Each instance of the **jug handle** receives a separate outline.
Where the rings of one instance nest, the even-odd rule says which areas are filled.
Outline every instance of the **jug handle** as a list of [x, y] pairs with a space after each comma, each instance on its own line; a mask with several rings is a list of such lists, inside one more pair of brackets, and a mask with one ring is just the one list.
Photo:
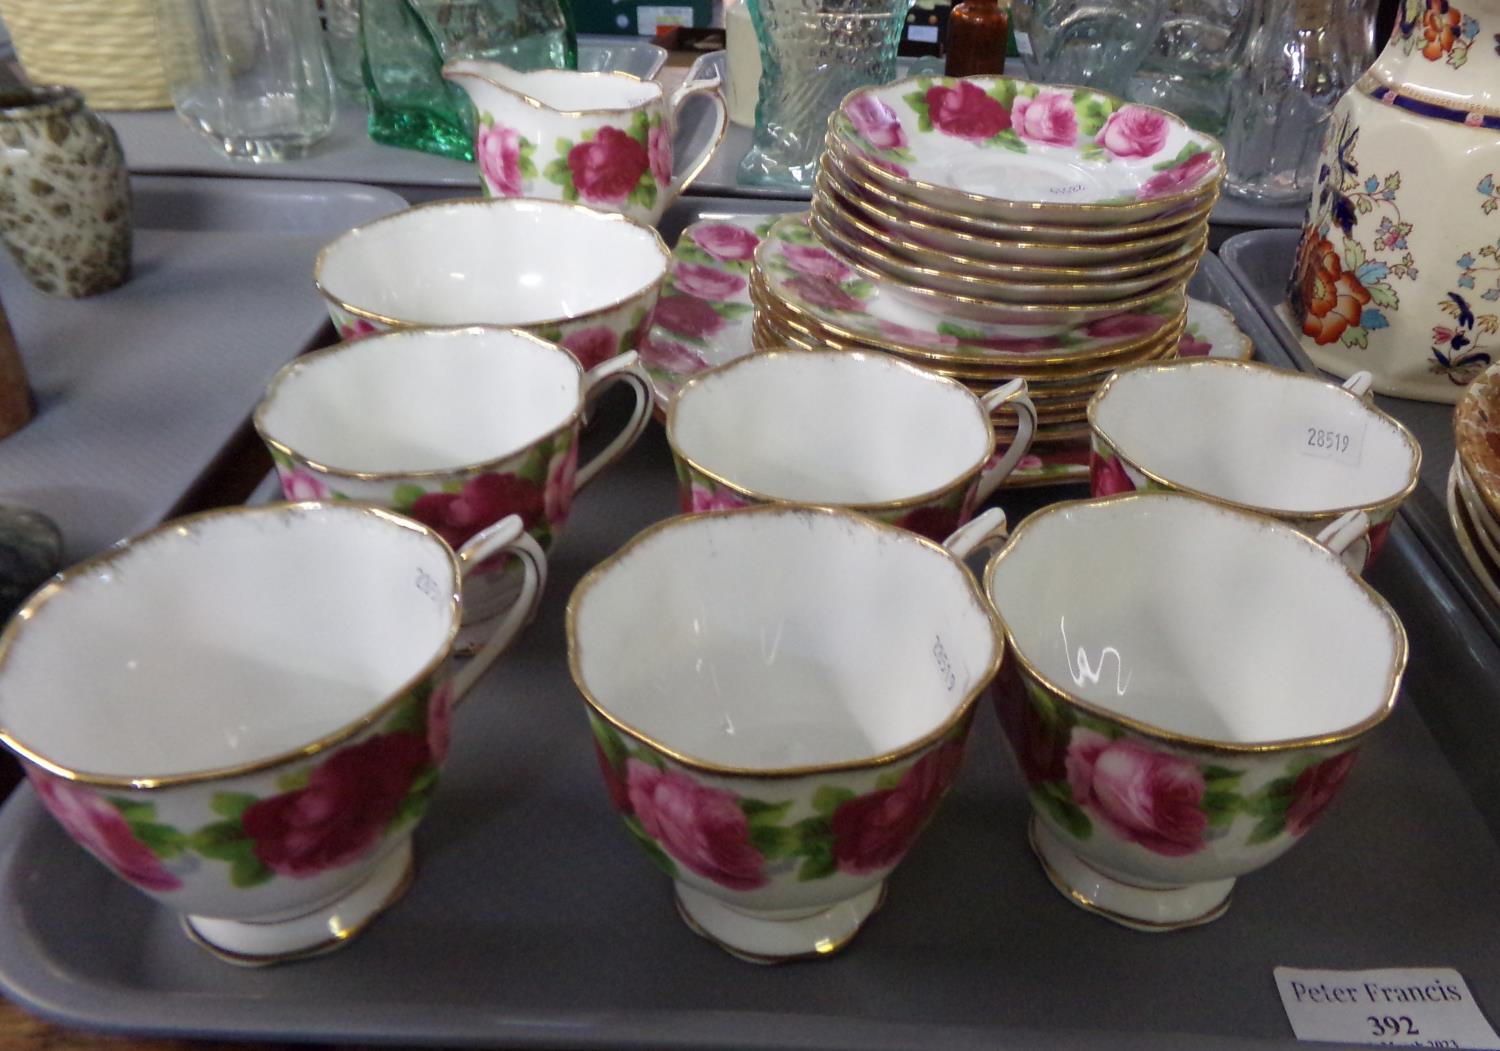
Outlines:
[[1017, 433], [1006, 453], [981, 473], [975, 495], [976, 502], [984, 502], [1014, 469], [1029, 451], [1033, 441], [1037, 424], [1037, 414], [1029, 395], [1028, 385], [1024, 378], [1017, 378], [988, 392], [979, 399], [987, 414], [986, 419], [1002, 406], [1009, 404], [1016, 411], [1018, 419]]
[[1362, 370], [1354, 373], [1348, 377], [1342, 385], [1342, 389], [1367, 402], [1373, 401], [1371, 390], [1373, 382], [1373, 377], [1370, 371]]
[[1319, 532], [1314, 539], [1333, 553], [1342, 556], [1346, 548], [1367, 534], [1373, 526], [1368, 514], [1363, 509], [1355, 509], [1342, 515]]
[[602, 362], [585, 374], [583, 392], [586, 406], [591, 408], [603, 391], [617, 382], [623, 382], [631, 387], [635, 400], [632, 416], [620, 433], [585, 464], [576, 469], [574, 492], [580, 491], [605, 468], [615, 462], [637, 442], [647, 427], [654, 402], [651, 381], [634, 350]]
[[715, 111], [715, 128], [710, 143], [690, 164], [680, 166], [674, 156], [674, 169], [686, 169], [686, 175], [674, 174], [670, 189], [670, 195], [673, 200], [684, 191], [702, 172], [723, 140], [728, 126], [727, 104], [723, 96], [721, 78], [717, 73], [710, 77], [686, 81], [671, 93], [669, 102], [673, 130], [679, 127], [679, 113], [686, 100], [696, 94], [707, 94]]
[[1008, 539], [1009, 533], [1006, 515], [1001, 508], [995, 507], [985, 511], [947, 537], [941, 545], [962, 561], [977, 550], [998, 547]]
[[527, 532], [520, 516], [512, 514], [486, 528], [462, 545], [458, 551], [461, 578], [466, 578], [484, 561], [504, 552], [520, 559], [523, 575], [521, 592], [515, 603], [500, 619], [490, 637], [469, 662], [449, 679], [446, 685], [451, 691], [451, 704], [457, 705], [473, 685], [508, 648], [534, 616], [541, 601], [547, 574], [547, 560], [541, 548]]

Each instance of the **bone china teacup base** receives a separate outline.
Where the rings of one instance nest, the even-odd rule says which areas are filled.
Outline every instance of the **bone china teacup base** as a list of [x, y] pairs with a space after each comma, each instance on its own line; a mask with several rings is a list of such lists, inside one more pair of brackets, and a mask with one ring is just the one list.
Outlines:
[[[1056, 504], [1031, 515], [986, 569], [986, 588], [1006, 626], [1008, 657], [993, 690], [1000, 719], [1033, 803], [1031, 842], [1049, 878], [1070, 902], [1127, 926], [1155, 932], [1208, 922], [1223, 913], [1236, 878], [1269, 863], [1299, 842], [1333, 801], [1365, 738], [1391, 712], [1406, 659], [1405, 633], [1391, 608], [1339, 559], [1339, 551], [1369, 526], [1363, 512], [1352, 512], [1314, 540], [1279, 521], [1179, 494], [1149, 493]], [[1326, 855], [1327, 879], [1359, 859]]]
[[[267, 964], [313, 955], [342, 946], [400, 897], [412, 878], [411, 835], [431, 802], [449, 745], [451, 709], [522, 628], [536, 607], [546, 560], [515, 515], [482, 532], [456, 554], [435, 532], [411, 520], [364, 505], [304, 503], [217, 511], [175, 520], [64, 572], [35, 594], [0, 635], [0, 741], [19, 755], [40, 801], [74, 840], [123, 879], [178, 914], [191, 938], [233, 964]], [[473, 660], [455, 671], [449, 659], [460, 620], [460, 585], [471, 566], [503, 553], [527, 566], [522, 600], [491, 629], [489, 642]]]
[[638, 846], [674, 879], [678, 910], [692, 929], [742, 959], [759, 962], [826, 956], [848, 943], [882, 899], [886, 879], [918, 837], [957, 773], [978, 695], [993, 676], [1004, 653], [997, 622], [959, 556], [1003, 532], [1004, 515], [992, 508], [950, 538], [947, 549], [911, 533], [844, 510], [774, 504], [670, 519], [645, 530], [583, 579], [569, 603], [567, 623], [571, 672], [584, 697], [610, 801]]

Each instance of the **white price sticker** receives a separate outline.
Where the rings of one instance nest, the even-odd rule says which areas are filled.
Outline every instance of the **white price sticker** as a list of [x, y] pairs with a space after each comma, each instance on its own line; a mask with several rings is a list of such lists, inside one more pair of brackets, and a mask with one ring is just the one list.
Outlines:
[[1500, 1038], [1484, 1017], [1460, 973], [1450, 968], [1383, 969], [1360, 971], [1316, 970], [1280, 966], [1273, 971], [1286, 1013], [1298, 1040], [1412, 1047], [1441, 1047], [1500, 1050]]
[[1289, 435], [1294, 448], [1301, 455], [1328, 460], [1355, 467], [1360, 463], [1367, 422], [1333, 418], [1317, 419], [1308, 417], [1294, 420]]

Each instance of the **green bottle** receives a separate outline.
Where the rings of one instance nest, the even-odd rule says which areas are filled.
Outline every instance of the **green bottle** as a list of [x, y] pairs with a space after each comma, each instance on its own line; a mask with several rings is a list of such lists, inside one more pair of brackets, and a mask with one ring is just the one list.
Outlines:
[[474, 112], [464, 92], [441, 77], [443, 62], [460, 57], [498, 60], [517, 69], [577, 68], [576, 36], [570, 0], [360, 0], [362, 71], [369, 100], [368, 132], [375, 142], [473, 161]]

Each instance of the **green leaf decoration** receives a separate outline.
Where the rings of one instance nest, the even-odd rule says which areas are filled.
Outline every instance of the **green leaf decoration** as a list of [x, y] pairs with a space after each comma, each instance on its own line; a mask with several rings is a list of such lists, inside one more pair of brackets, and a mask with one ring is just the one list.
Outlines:
[[1092, 833], [1092, 822], [1080, 807], [1073, 801], [1067, 788], [1059, 782], [1044, 782], [1032, 791], [1033, 798], [1053, 819], [1077, 839], [1088, 839]]
[[1002, 106], [1008, 110], [1012, 108], [1017, 92], [1016, 82], [1009, 79], [1003, 78], [996, 81], [989, 92], [990, 96]]
[[909, 93], [902, 98], [918, 117], [918, 130], [922, 132], [931, 132], [933, 128], [928, 105], [926, 101], [926, 86], [921, 90]]
[[751, 827], [762, 826], [777, 826], [783, 820], [792, 805], [790, 801], [774, 804], [751, 798], [746, 797], [739, 799], [739, 805]]
[[1200, 804], [1201, 809], [1209, 818], [1210, 824], [1219, 827], [1226, 826], [1231, 823], [1240, 806], [1241, 797], [1234, 792], [1210, 790], [1205, 793]]
[[395, 510], [402, 513], [408, 512], [417, 500], [427, 494], [422, 488], [410, 483], [402, 483], [395, 487], [392, 498]]
[[523, 464], [516, 472], [517, 476], [538, 486], [544, 486], [546, 478], [550, 450], [540, 445], [531, 450]]
[[1041, 87], [1034, 83], [1029, 83], [1018, 89], [1017, 94], [1030, 98], [1035, 98], [1040, 93]]
[[158, 859], [169, 860], [182, 854], [187, 849], [189, 837], [176, 829], [166, 825], [153, 823], [131, 823], [130, 828], [135, 837], [150, 849]]
[[1284, 818], [1279, 817], [1266, 817], [1258, 823], [1247, 838], [1246, 845], [1254, 845], [1270, 841], [1280, 835], [1284, 829]]
[[801, 883], [825, 878], [834, 874], [837, 870], [837, 865], [831, 849], [807, 857], [803, 862], [798, 871], [797, 878]]
[[1394, 172], [1386, 176], [1383, 184], [1382, 189], [1386, 191], [1395, 191], [1399, 189], [1401, 185], [1401, 176], [1399, 172]]
[[[1081, 136], [1093, 138], [1100, 131], [1112, 112], [1112, 104], [1091, 92], [1080, 92], [1086, 96], [1082, 101], [1078, 99], [1079, 93], [1075, 93], [1075, 111]], [[1095, 147], [1101, 155], [1105, 152], [1102, 147]]]
[[717, 302], [712, 305], [716, 313], [728, 320], [736, 320], [753, 314], [755, 309], [752, 304], [731, 302]]
[[1364, 249], [1358, 242], [1346, 236], [1343, 240], [1343, 258], [1342, 265], [1344, 270], [1356, 270], [1364, 263], [1366, 258]]
[[645, 110], [635, 110], [627, 132], [628, 135], [644, 145], [648, 142], [649, 120]]
[[548, 181], [566, 189], [573, 187], [573, 180], [571, 171], [568, 166], [565, 157], [559, 156], [550, 161], [543, 171], [543, 177]]
[[752, 845], [766, 860], [776, 860], [792, 856], [798, 851], [799, 839], [795, 832], [790, 829], [767, 825], [752, 825], [749, 830], [749, 838]]
[[1212, 783], [1221, 782], [1225, 785], [1215, 784], [1211, 787], [1219, 788], [1243, 778], [1243, 771], [1238, 771], [1215, 765], [1201, 767], [1200, 771], [1205, 781]]
[[632, 188], [627, 200], [632, 203], [648, 208], [653, 207], [657, 197], [657, 186], [649, 171], [642, 175], [636, 186]]
[[1374, 205], [1370, 198], [1363, 195], [1355, 199], [1355, 203], [1356, 211], [1360, 214], [1367, 214], [1373, 211]]
[[1387, 282], [1378, 282], [1365, 287], [1371, 298], [1371, 302], [1378, 306], [1394, 310], [1399, 308], [1399, 296], [1395, 289]]
[[618, 773], [622, 773], [629, 754], [624, 743], [619, 735], [611, 725], [591, 714], [589, 718], [590, 726], [598, 746], [611, 767]]
[[[564, 138], [559, 137], [555, 142], [554, 152], [557, 156], [557, 160], [561, 161], [566, 166], [565, 156], [570, 152], [574, 145], [574, 143]], [[586, 132], [583, 137], [585, 140], [591, 136]]]
[[870, 281], [862, 279], [856, 279], [845, 283], [842, 287], [849, 295], [858, 300], [863, 301], [869, 298], [874, 292], [874, 286]]
[[878, 790], [890, 790], [896, 788], [900, 783], [905, 774], [905, 770], [895, 770], [887, 769], [878, 776], [875, 783]]
[[789, 243], [807, 246], [822, 247], [810, 228], [800, 223], [790, 223], [782, 229], [782, 238]]
[[812, 854], [824, 849], [831, 850], [833, 835], [831, 824], [826, 816], [816, 816], [803, 819], [791, 827], [798, 838], [798, 853]]
[[250, 851], [232, 860], [230, 874], [230, 881], [234, 887], [245, 889], [269, 882], [273, 877], [273, 873]]
[[238, 822], [245, 810], [259, 801], [258, 797], [245, 793], [237, 793], [219, 792], [212, 795], [210, 802], [210, 811], [223, 818]]
[[208, 824], [188, 835], [186, 847], [207, 858], [231, 862], [253, 847], [253, 843], [245, 834], [238, 820], [226, 821]]
[[664, 760], [654, 751], [648, 748], [641, 748], [631, 753], [631, 757], [652, 767], [659, 771], [665, 772], [667, 768]]
[[678, 874], [677, 866], [673, 860], [645, 831], [638, 818], [633, 815], [626, 815], [622, 818], [628, 831], [653, 862], [670, 877], [676, 878]]
[[108, 802], [120, 813], [127, 823], [148, 822], [155, 820], [155, 808], [153, 804], [140, 802], [124, 797], [106, 797]]
[[856, 797], [855, 793], [845, 788], [828, 785], [819, 787], [814, 793], [812, 800], [812, 806], [817, 813], [826, 817], [831, 817], [840, 806]]
[[523, 179], [535, 179], [538, 175], [538, 170], [531, 156], [523, 153], [518, 160], [518, 169]]
[[312, 769], [311, 767], [304, 767], [297, 770], [279, 775], [276, 781], [277, 788], [283, 792], [289, 792], [299, 790], [307, 786], [309, 782]]
[[1279, 817], [1284, 814], [1292, 799], [1295, 779], [1290, 777], [1281, 777], [1270, 782], [1257, 791], [1241, 799], [1240, 807], [1245, 813], [1258, 817]]
[[1368, 349], [1368, 332], [1365, 328], [1352, 326], [1344, 330], [1340, 341], [1346, 346], [1362, 349]]
[[1011, 151], [1023, 154], [1028, 152], [1028, 147], [1014, 130], [1008, 129], [999, 133], [987, 141], [986, 145], [995, 145]]
[[1124, 735], [1122, 728], [1090, 714], [1080, 712], [1075, 715], [1076, 725], [1093, 731], [1111, 740], [1118, 739]]
[[430, 799], [430, 792], [425, 793], [409, 792], [407, 796], [403, 799], [394, 816], [386, 827], [387, 834], [405, 823], [417, 821], [422, 817], [428, 806]]

